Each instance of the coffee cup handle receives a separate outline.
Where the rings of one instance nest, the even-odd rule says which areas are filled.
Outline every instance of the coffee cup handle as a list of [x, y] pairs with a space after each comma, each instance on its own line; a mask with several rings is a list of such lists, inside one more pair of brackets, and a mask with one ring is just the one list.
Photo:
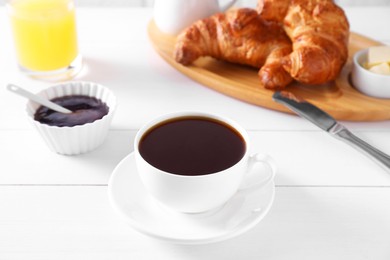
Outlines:
[[235, 4], [237, 0], [233, 0], [223, 6], [220, 7], [220, 11], [223, 12], [224, 12], [228, 9], [234, 4]]
[[[273, 158], [266, 154], [259, 153], [255, 153], [257, 154], [250, 155], [248, 161], [249, 159], [248, 168], [246, 174], [240, 188], [239, 187], [239, 191], [242, 191], [254, 188], [259, 188], [264, 186], [273, 180], [275, 176], [276, 172], [277, 169], [276, 164]], [[258, 181], [256, 181], [249, 183], [245, 183], [248, 178], [249, 173], [251, 172], [255, 164], [256, 164], [259, 163], [266, 165], [269, 169], [267, 173], [268, 176], [266, 178], [262, 178]]]

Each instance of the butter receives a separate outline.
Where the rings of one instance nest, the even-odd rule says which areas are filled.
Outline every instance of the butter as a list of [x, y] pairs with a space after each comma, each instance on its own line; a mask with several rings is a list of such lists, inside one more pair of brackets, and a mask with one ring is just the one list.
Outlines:
[[369, 68], [369, 71], [379, 74], [388, 75], [390, 75], [390, 67], [389, 63], [386, 63], [385, 62], [381, 63], [377, 64], [379, 65], [375, 65]]
[[370, 47], [368, 50], [367, 61], [363, 66], [368, 70], [374, 73], [385, 75], [390, 75], [390, 46], [373, 46], [375, 47]]
[[390, 61], [390, 46], [373, 46], [375, 47], [370, 47], [368, 50], [368, 59], [367, 64], [368, 62], [368, 67], [370, 68], [375, 65], [382, 63], [389, 63]]

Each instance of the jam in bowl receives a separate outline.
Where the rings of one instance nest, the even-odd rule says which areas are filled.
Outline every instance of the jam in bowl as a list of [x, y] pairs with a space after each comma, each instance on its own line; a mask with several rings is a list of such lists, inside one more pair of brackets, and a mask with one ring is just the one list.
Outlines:
[[116, 107], [116, 99], [111, 90], [99, 84], [88, 82], [71, 82], [53, 86], [37, 94], [72, 111], [72, 113], [66, 114], [54, 111], [46, 107], [39, 105], [32, 101], [27, 102], [27, 113], [30, 121], [40, 134], [43, 139], [51, 150], [57, 153], [67, 155], [74, 155], [88, 152], [93, 150], [103, 143], [107, 135]]
[[70, 127], [78, 125], [82, 125], [87, 123], [91, 123], [99, 119], [108, 114], [109, 110], [108, 106], [103, 102], [97, 98], [88, 96], [80, 95], [70, 95], [52, 99], [51, 101], [72, 111], [72, 113], [67, 114], [55, 111], [52, 110], [44, 106], [39, 107], [34, 116], [35, 120], [48, 125], [61, 127], [66, 126]]

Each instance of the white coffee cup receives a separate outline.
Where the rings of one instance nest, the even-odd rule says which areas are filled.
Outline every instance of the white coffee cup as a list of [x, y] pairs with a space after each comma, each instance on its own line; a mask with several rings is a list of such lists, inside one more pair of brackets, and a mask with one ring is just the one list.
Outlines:
[[215, 13], [220, 12], [224, 12], [236, 2], [236, 0], [228, 0], [230, 2], [221, 7], [218, 0], [155, 0], [154, 9], [154, 20], [158, 28], [163, 32], [169, 34], [176, 35], [182, 30], [190, 25], [197, 20], [205, 18]]
[[[134, 145], [134, 152], [138, 172], [143, 183], [146, 189], [154, 199], [164, 206], [175, 211], [187, 213], [199, 213], [208, 211], [223, 206], [237, 191], [264, 187], [274, 179], [276, 168], [275, 164], [270, 156], [258, 153], [253, 155], [249, 155], [250, 144], [247, 132], [239, 125], [232, 120], [221, 116], [207, 113], [195, 112], [179, 112], [161, 116], [148, 123], [141, 128], [136, 135]], [[173, 174], [159, 169], [148, 163], [142, 156], [139, 149], [140, 142], [145, 134], [151, 129], [165, 121], [172, 120], [185, 117], [201, 117], [219, 121], [234, 129], [241, 135], [246, 147], [243, 157], [233, 166], [224, 170], [210, 174], [193, 176]], [[269, 167], [263, 167], [267, 170], [252, 172], [250, 171], [256, 163], [264, 164]], [[248, 186], [248, 172], [259, 174], [257, 176], [253, 176]], [[256, 177], [256, 181], [252, 181], [253, 177]]]

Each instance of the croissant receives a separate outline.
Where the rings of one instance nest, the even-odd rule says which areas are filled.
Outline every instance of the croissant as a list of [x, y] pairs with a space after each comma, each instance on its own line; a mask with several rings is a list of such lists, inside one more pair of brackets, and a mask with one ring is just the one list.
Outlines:
[[263, 20], [281, 23], [282, 23], [287, 13], [291, 0], [258, 0], [257, 5], [257, 10]]
[[334, 79], [338, 76], [348, 57], [348, 52], [349, 24], [344, 11], [330, 0], [259, 0], [257, 8], [262, 18], [271, 21], [282, 23], [285, 31], [293, 43], [293, 52], [287, 56], [283, 58], [281, 62], [285, 70], [296, 80], [304, 83], [313, 84], [320, 84]]
[[177, 38], [174, 50], [174, 59], [178, 62], [184, 65], [189, 65], [201, 56], [208, 56], [234, 63], [244, 64], [257, 68], [261, 68], [259, 72], [259, 76], [265, 88], [283, 88], [292, 81], [291, 76], [284, 70], [281, 62], [281, 58], [291, 53], [291, 42], [279, 24], [265, 22], [254, 9], [244, 8], [229, 11], [225, 13], [218, 13], [210, 17], [196, 22], [181, 33]]

